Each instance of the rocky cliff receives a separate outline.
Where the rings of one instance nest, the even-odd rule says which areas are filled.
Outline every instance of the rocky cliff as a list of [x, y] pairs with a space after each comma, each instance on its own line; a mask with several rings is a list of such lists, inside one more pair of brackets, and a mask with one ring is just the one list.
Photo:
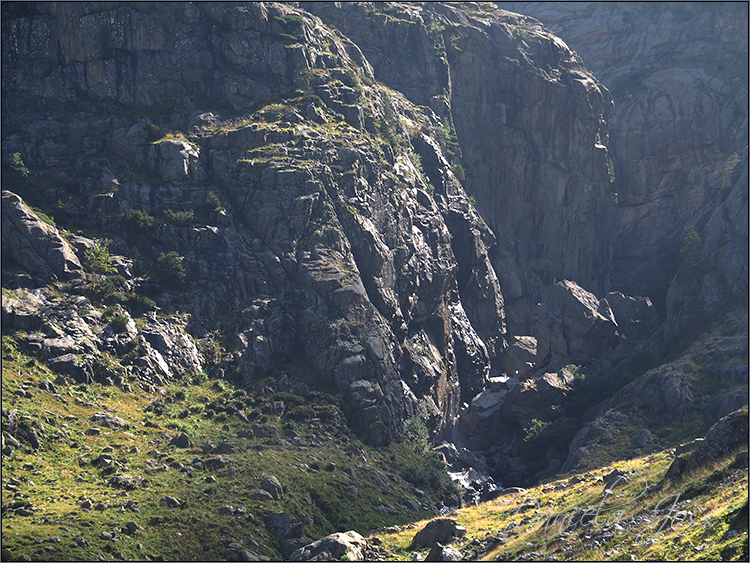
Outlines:
[[[747, 218], [747, 180], [740, 177], [747, 166], [748, 112], [747, 65], [737, 62], [747, 60], [747, 5], [729, 2], [706, 4], [689, 2], [678, 5], [666, 3], [596, 2], [564, 3], [518, 2], [501, 4], [505, 8], [532, 16], [563, 38], [581, 56], [587, 66], [612, 94], [615, 102], [609, 121], [613, 182], [617, 197], [616, 226], [612, 238], [611, 287], [628, 294], [649, 295], [660, 310], [665, 311], [668, 287], [679, 266], [678, 253], [684, 234], [692, 228], [702, 235], [706, 254], [725, 256], [717, 261], [727, 292], [722, 299], [734, 299], [747, 294]], [[722, 212], [727, 199], [733, 202]]]
[[[204, 373], [262, 393], [291, 389], [304, 395], [296, 374], [310, 371], [344, 397], [349, 424], [376, 446], [402, 437], [405, 421], [420, 419], [434, 440], [450, 439], [457, 447], [446, 456], [462, 467], [525, 483], [539, 470], [559, 470], [587, 407], [608, 397], [599, 392], [588, 395], [571, 365], [587, 365], [612, 393], [640, 373], [632, 354], [647, 355], [660, 321], [649, 295], [665, 303], [671, 276], [697, 260], [708, 269], [675, 278], [666, 325], [676, 332], [688, 313], [679, 308], [697, 287], [715, 303], [727, 303], [747, 287], [747, 179], [725, 163], [747, 137], [747, 126], [717, 122], [711, 131], [734, 131], [725, 144], [690, 138], [691, 122], [672, 137], [707, 148], [679, 147], [679, 155], [694, 155], [700, 163], [627, 153], [636, 137], [618, 137], [629, 123], [610, 93], [566, 44], [534, 19], [498, 9], [494, 4], [388, 3], [3, 3], [3, 329], [68, 378], [155, 390], [167, 380]], [[697, 183], [684, 199], [671, 180], [638, 185], [646, 163], [673, 180], [680, 169]], [[658, 267], [691, 225], [700, 232], [697, 253], [684, 252], [680, 265]], [[721, 100], [726, 87], [736, 97], [720, 106], [730, 111], [743, 94], [728, 77], [705, 100]], [[536, 452], [550, 435], [557, 428], [555, 447]], [[726, 176], [723, 200], [714, 182]]]

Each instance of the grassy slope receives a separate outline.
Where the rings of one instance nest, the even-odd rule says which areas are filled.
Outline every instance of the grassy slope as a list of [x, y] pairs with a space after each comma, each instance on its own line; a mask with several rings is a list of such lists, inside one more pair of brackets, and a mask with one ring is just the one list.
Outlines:
[[[134, 384], [132, 393], [99, 385], [57, 385], [58, 396], [38, 388], [40, 381], [55, 381], [55, 376], [39, 361], [18, 352], [7, 337], [3, 337], [3, 431], [7, 430], [8, 414], [14, 410], [37, 426], [42, 448], [35, 452], [25, 443], [11, 455], [2, 457], [3, 560], [29, 555], [33, 560], [154, 560], [215, 560], [223, 558], [226, 545], [236, 540], [246, 548], [276, 559], [278, 544], [263, 524], [268, 513], [287, 511], [303, 522], [303, 534], [314, 539], [335, 531], [354, 529], [364, 533], [377, 527], [401, 524], [430, 515], [424, 507], [418, 512], [402, 503], [407, 496], [428, 503], [429, 485], [424, 493], [400, 476], [408, 469], [415, 475], [424, 475], [423, 459], [401, 444], [379, 449], [367, 448], [347, 432], [343, 423], [316, 419], [295, 422], [287, 416], [259, 414], [268, 410], [266, 401], [244, 408], [248, 415], [284, 430], [292, 429], [308, 443], [308, 447], [296, 447], [284, 442], [283, 434], [265, 439], [237, 437], [237, 432], [253, 426], [223, 412], [207, 419], [203, 412], [206, 405], [221, 403], [237, 395], [232, 386], [217, 380], [186, 386], [174, 382], [155, 397]], [[225, 439], [241, 451], [227, 454], [232, 464], [217, 470], [189, 468], [193, 459], [211, 457], [199, 448], [208, 440], [218, 445]], [[249, 499], [264, 477], [275, 474], [286, 491], [281, 501], [261, 501]], [[128, 421], [129, 428], [117, 430], [100, 427], [100, 435], [87, 435], [93, 413], [107, 411]], [[143, 485], [127, 491], [109, 484], [114, 473], [145, 477]], [[108, 447], [123, 466], [112, 472], [91, 463]], [[182, 450], [169, 445], [169, 439], [185, 430], [196, 446]], [[168, 508], [159, 500], [168, 495], [184, 501], [185, 508]], [[245, 514], [219, 515], [219, 507], [245, 508]], [[108, 506], [102, 510], [80, 508], [85, 499]], [[133, 536], [120, 531], [131, 520], [139, 526]], [[347, 493], [350, 483], [357, 487], [358, 499], [353, 503]], [[101, 533], [116, 531], [115, 540], [101, 539]], [[391, 505], [397, 514], [387, 514], [377, 507]], [[139, 513], [125, 507], [129, 500], [137, 503]], [[146, 419], [157, 423], [161, 429], [144, 426]], [[158, 415], [148, 409], [157, 403], [162, 406]], [[21, 516], [27, 506], [33, 507], [33, 515]]]
[[[467, 536], [451, 544], [472, 560], [626, 560], [714, 560], [744, 561], [748, 559], [748, 467], [733, 468], [731, 456], [676, 483], [665, 483], [654, 491], [648, 487], [660, 483], [673, 458], [671, 449], [659, 453], [616, 463], [612, 466], [537, 486], [522, 494], [507, 495], [481, 505], [460, 510], [453, 515], [467, 530]], [[408, 547], [416, 532], [426, 521], [396, 533], [379, 536], [383, 546], [397, 560], [412, 560], [424, 557], [426, 550], [416, 552]], [[614, 468], [629, 472], [630, 483], [606, 491], [602, 477]]]

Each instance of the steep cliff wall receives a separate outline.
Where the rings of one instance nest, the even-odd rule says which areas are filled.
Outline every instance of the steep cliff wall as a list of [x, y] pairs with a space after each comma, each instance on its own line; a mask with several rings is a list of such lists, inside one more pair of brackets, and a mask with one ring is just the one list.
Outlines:
[[[531, 334], [530, 309], [542, 299], [542, 286], [566, 277], [601, 295], [608, 290], [609, 249], [614, 217], [615, 194], [607, 176], [607, 121], [611, 104], [609, 93], [586, 70], [580, 60], [563, 42], [529, 18], [500, 11], [489, 5], [425, 5], [422, 11], [404, 9], [371, 21], [362, 6], [348, 5], [337, 8], [313, 4], [310, 9], [354, 37], [373, 66], [375, 76], [419, 104], [429, 105], [435, 112], [451, 119], [457, 137], [467, 192], [475, 199], [480, 212], [498, 239], [490, 254], [503, 289], [510, 331], [515, 334]], [[395, 34], [409, 37], [405, 43], [391, 40]]]
[[[134, 270], [126, 272], [128, 290], [153, 299], [168, 312], [191, 312], [190, 331], [199, 338], [219, 331], [225, 351], [214, 369], [247, 384], [294, 358], [309, 363], [351, 401], [352, 422], [373, 444], [391, 440], [423, 399], [435, 434], [451, 424], [460, 406], [485, 387], [491, 361], [506, 350], [503, 296], [487, 250], [496, 240], [471, 204], [433, 138], [441, 120], [374, 81], [372, 69], [355, 44], [289, 4], [113, 4], [7, 5], [3, 19], [4, 123], [5, 186], [53, 212], [64, 228], [112, 240], [109, 250], [134, 261]], [[132, 368], [145, 379], [158, 376], [149, 363], [145, 358]], [[4, 248], [19, 233], [2, 232]], [[81, 254], [93, 244], [81, 241]], [[9, 284], [21, 284], [9, 271]]]
[[[581, 56], [585, 64], [612, 93], [615, 103], [610, 119], [610, 145], [617, 196], [617, 223], [612, 246], [611, 287], [626, 293], [649, 295], [661, 310], [665, 309], [667, 289], [679, 266], [678, 253], [684, 234], [692, 227], [700, 234], [726, 199], [743, 169], [747, 169], [748, 118], [748, 5], [730, 2], [694, 3], [579, 2], [571, 3], [511, 2], [501, 6], [535, 17], [566, 41]], [[721, 234], [724, 242], [736, 248], [734, 273], [728, 273], [727, 285], [736, 288], [724, 297], [732, 300], [747, 292], [747, 276], [740, 264], [747, 261], [747, 235], [737, 238], [731, 226]], [[746, 218], [747, 204], [746, 185], [744, 196], [734, 197]]]

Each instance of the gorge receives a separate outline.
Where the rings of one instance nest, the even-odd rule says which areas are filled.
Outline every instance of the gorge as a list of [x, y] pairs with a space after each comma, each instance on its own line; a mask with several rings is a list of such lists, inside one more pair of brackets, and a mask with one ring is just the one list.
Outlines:
[[[330, 493], [339, 502], [365, 498], [361, 474], [375, 484], [370, 502], [387, 518], [399, 515], [384, 491], [401, 458], [382, 453], [405, 445], [414, 448], [428, 468], [420, 483], [404, 474], [390, 480], [428, 495], [413, 510], [434, 513], [494, 497], [500, 487], [524, 487], [703, 437], [714, 423], [747, 405], [748, 190], [747, 3], [530, 3], [206, 2], [2, 3], [2, 197], [3, 467], [18, 472], [29, 452], [87, 447], [69, 436], [45, 437], [37, 425], [58, 426], [72, 400], [79, 418], [106, 409], [103, 397], [133, 397], [142, 411], [104, 433], [130, 432], [117, 451], [142, 434], [152, 448], [191, 447], [202, 467], [181, 461], [188, 480], [208, 463], [251, 471], [216, 459], [237, 454], [307, 455], [326, 433], [349, 457], [350, 483]], [[344, 531], [325, 495], [309, 493], [309, 526], [317, 532]], [[259, 552], [289, 554], [306, 544], [281, 536], [266, 519]], [[313, 472], [341, 473], [338, 459], [302, 464]], [[214, 546], [194, 548], [205, 557], [240, 557]], [[27, 377], [51, 402], [34, 404]], [[244, 499], [257, 515], [267, 512], [265, 501]], [[224, 438], [203, 432], [201, 424], [214, 424]], [[450, 488], [444, 465], [464, 488]], [[102, 390], [98, 401], [84, 398], [88, 388]], [[276, 486], [258, 487], [278, 502]], [[286, 508], [302, 519], [303, 503]]]

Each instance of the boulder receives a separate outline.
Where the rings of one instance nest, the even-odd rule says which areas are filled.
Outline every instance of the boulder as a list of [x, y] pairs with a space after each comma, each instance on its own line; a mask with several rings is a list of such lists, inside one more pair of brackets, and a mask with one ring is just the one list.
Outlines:
[[274, 500], [273, 495], [267, 491], [262, 489], [253, 492], [250, 496], [251, 499], [261, 501]]
[[577, 364], [586, 363], [592, 359], [601, 357], [607, 349], [615, 345], [617, 340], [616, 333], [618, 327], [611, 309], [606, 299], [598, 299], [594, 294], [587, 291], [574, 282], [567, 280], [562, 280], [553, 286], [552, 294], [556, 305], [561, 315], [563, 333], [566, 345], [565, 352], [572, 362]]
[[176, 498], [171, 496], [163, 496], [160, 502], [170, 508], [179, 508], [183, 507], [183, 502]]
[[423, 561], [438, 562], [460, 561], [462, 558], [461, 552], [450, 546], [444, 546], [437, 542], [430, 550]]
[[367, 543], [363, 537], [358, 533], [354, 531], [338, 532], [325, 537], [293, 552], [290, 556], [290, 561], [340, 561], [345, 559], [351, 561], [360, 561], [364, 560]]
[[127, 428], [130, 425], [123, 419], [105, 412], [99, 412], [92, 415], [92, 421], [97, 424], [112, 429], [119, 430]]
[[292, 553], [314, 542], [314, 540], [304, 535], [303, 536], [292, 538], [288, 538], [281, 541], [280, 547], [281, 555], [288, 561]]
[[670, 481], [675, 481], [679, 480], [684, 470], [687, 463], [688, 456], [682, 455], [677, 455], [673, 461], [670, 465], [665, 474], [664, 479]]
[[457, 520], [448, 518], [438, 518], [430, 522], [415, 535], [410, 545], [415, 548], [424, 547], [428, 547], [438, 543], [449, 543], [453, 538], [462, 537], [466, 534], [466, 528], [458, 524]]
[[85, 274], [77, 257], [66, 241], [60, 235], [55, 227], [44, 222], [33, 212], [28, 207], [20, 197], [14, 193], [4, 190], [2, 194], [2, 252], [11, 257], [31, 273], [39, 275], [49, 280], [57, 280], [69, 282], [85, 282]]
[[138, 487], [143, 484], [145, 478], [138, 476], [134, 476], [123, 474], [115, 474], [110, 480], [110, 484], [113, 486], [125, 489], [134, 489]]
[[266, 491], [276, 500], [280, 500], [283, 495], [283, 490], [282, 486], [279, 481], [275, 476], [269, 476], [264, 479], [261, 483], [261, 489]]
[[730, 453], [731, 450], [739, 445], [746, 445], [748, 441], [748, 408], [746, 406], [718, 420], [709, 430], [704, 439], [691, 453], [683, 472], [687, 474], [696, 470]]
[[609, 292], [606, 297], [618, 326], [619, 331], [631, 338], [641, 339], [646, 337], [660, 326], [660, 318], [649, 297], [623, 295], [621, 292]]
[[535, 367], [537, 359], [537, 338], [529, 336], [515, 336], [511, 340], [502, 364], [504, 372], [510, 375], [521, 379]]
[[525, 428], [533, 418], [550, 420], [559, 417], [559, 408], [565, 401], [572, 389], [573, 383], [573, 376], [565, 369], [558, 372], [546, 373], [524, 381], [515, 386], [505, 397], [501, 411], [503, 416], [517, 420]]
[[266, 526], [273, 535], [280, 541], [285, 539], [301, 537], [303, 529], [302, 523], [290, 514], [285, 513], [273, 513], [269, 514], [265, 521]]
[[271, 424], [255, 424], [252, 428], [254, 434], [256, 438], [265, 438], [277, 435], [279, 432], [279, 428]]
[[206, 459], [203, 462], [203, 466], [208, 469], [213, 470], [220, 469], [231, 464], [231, 460], [225, 456], [221, 455], [217, 455]]
[[183, 432], [175, 437], [170, 441], [170, 445], [172, 445], [178, 448], [189, 448], [193, 446], [193, 444], [189, 437]]

